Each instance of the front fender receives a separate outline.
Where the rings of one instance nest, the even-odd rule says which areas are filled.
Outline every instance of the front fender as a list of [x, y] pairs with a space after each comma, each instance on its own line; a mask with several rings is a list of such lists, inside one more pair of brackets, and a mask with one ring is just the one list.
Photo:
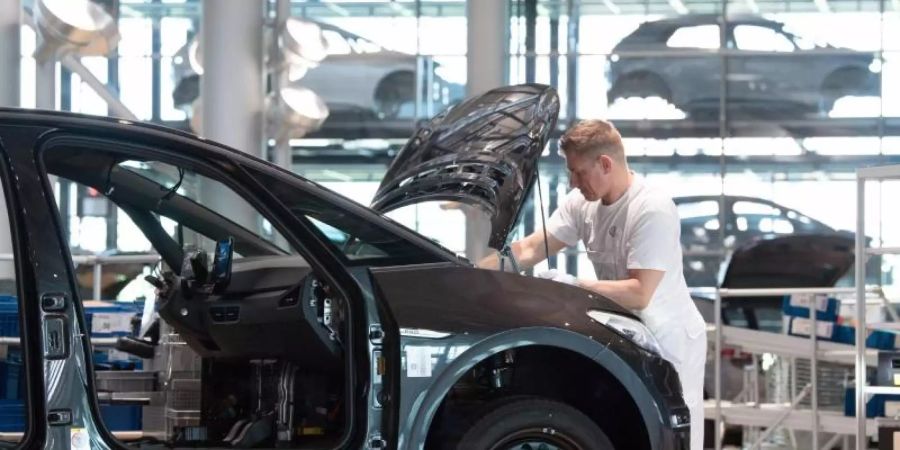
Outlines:
[[639, 409], [648, 431], [651, 448], [659, 449], [663, 433], [663, 427], [667, 420], [662, 413], [657, 396], [653, 395], [644, 382], [646, 375], [637, 373], [614, 350], [581, 334], [557, 328], [543, 327], [529, 327], [498, 333], [473, 344], [442, 368], [430, 379], [431, 383], [417, 392], [403, 392], [415, 397], [405, 411], [401, 411], [401, 428], [398, 441], [398, 449], [420, 450], [424, 447], [433, 418], [450, 389], [465, 374], [475, 366], [489, 357], [505, 350], [532, 345], [556, 347], [578, 353], [594, 361], [611, 373], [622, 383]]

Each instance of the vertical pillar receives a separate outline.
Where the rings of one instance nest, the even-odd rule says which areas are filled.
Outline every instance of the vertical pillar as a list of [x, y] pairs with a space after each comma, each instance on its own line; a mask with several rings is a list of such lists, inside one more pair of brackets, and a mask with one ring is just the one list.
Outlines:
[[[466, 4], [467, 28], [467, 96], [477, 95], [489, 90], [506, 84], [509, 55], [507, 51], [509, 22], [509, 17], [506, 0], [468, 0]], [[484, 212], [466, 209], [466, 257], [473, 261], [477, 261], [489, 253], [487, 243], [490, 233], [490, 220]]]
[[0, 42], [4, 42], [0, 47], [0, 106], [11, 107], [19, 107], [20, 99], [20, 70], [21, 48], [20, 39], [21, 7], [21, 0], [2, 0], [0, 4]]
[[[1, 0], [0, 5], [0, 42], [4, 43], [0, 47], [0, 107], [20, 107], [20, 73], [21, 51], [20, 38], [21, 0]], [[12, 242], [9, 227], [9, 217], [6, 211], [5, 198], [0, 195], [0, 254], [12, 254]], [[0, 260], [0, 280], [11, 280], [15, 278], [13, 262], [9, 260]], [[5, 286], [4, 282], [0, 286]]]
[[39, 109], [53, 110], [57, 109], [56, 105], [57, 91], [57, 81], [58, 73], [56, 69], [57, 63], [55, 57], [44, 61], [37, 60], [36, 65], [36, 99], [35, 106]]
[[[200, 90], [202, 98], [202, 134], [206, 137], [258, 157], [262, 156], [264, 148], [263, 123], [264, 101], [263, 35], [265, 2], [261, 0], [203, 0], [200, 44], [202, 48], [204, 71], [201, 81]], [[260, 225], [253, 221], [254, 213], [245, 202], [236, 200], [230, 191], [215, 186], [203, 185], [201, 194], [213, 210], [233, 212], [231, 218], [251, 230], [258, 231]], [[241, 212], [238, 205], [246, 205], [246, 209]]]

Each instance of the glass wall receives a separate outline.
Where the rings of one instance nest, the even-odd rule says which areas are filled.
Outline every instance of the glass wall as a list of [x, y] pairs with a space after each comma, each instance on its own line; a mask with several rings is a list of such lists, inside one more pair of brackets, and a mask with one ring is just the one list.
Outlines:
[[[897, 163], [900, 65], [897, 55], [900, 21], [897, 2], [874, 0], [852, 1], [814, 0], [804, 2], [740, 0], [714, 1], [510, 0], [510, 81], [548, 83], [558, 88], [562, 101], [561, 125], [565, 126], [578, 119], [609, 118], [623, 133], [632, 169], [655, 183], [664, 184], [676, 198], [682, 218], [682, 241], [686, 255], [685, 272], [691, 285], [717, 284], [723, 263], [731, 253], [759, 237], [855, 230], [855, 171], [858, 167]], [[867, 198], [870, 223], [884, 224], [866, 231], [873, 245], [889, 245], [900, 220], [893, 208], [880, 208], [884, 198], [900, 194], [896, 185], [883, 183]], [[558, 156], [551, 151], [542, 167], [543, 179], [565, 192], [566, 171]], [[591, 273], [589, 261], [579, 250], [566, 258], [572, 273]], [[881, 279], [891, 283], [893, 269], [886, 257]]]
[[[783, 213], [805, 217], [833, 230], [853, 230], [855, 208], [852, 181], [856, 167], [900, 162], [900, 13], [896, 0], [507, 0], [509, 41], [508, 82], [544, 82], [557, 88], [561, 98], [561, 127], [581, 118], [611, 119], [625, 137], [632, 168], [653, 181], [666, 184], [675, 197], [732, 195], [756, 198]], [[463, 98], [467, 75], [465, 0], [292, 1], [290, 14], [318, 24], [329, 47], [326, 59], [290, 83], [313, 90], [325, 100], [331, 114], [321, 128], [292, 141], [294, 170], [367, 204], [388, 164], [420, 120], [434, 115]], [[194, 104], [199, 94], [199, 60], [194, 50], [202, 12], [198, 0], [101, 1], [118, 20], [122, 37], [115, 54], [108, 58], [84, 58], [83, 63], [140, 118], [190, 131]], [[722, 259], [744, 242], [729, 237], [729, 227], [743, 227], [736, 222], [704, 221], [699, 229], [686, 225], [689, 218], [707, 217], [695, 211], [682, 224], [699, 238], [685, 236], [685, 252], [695, 252], [700, 261], [689, 261], [713, 284]], [[458, 251], [464, 248], [463, 226], [441, 226], [465, 223], [459, 210], [434, 205], [401, 214], [397, 219]], [[70, 238], [91, 253], [114, 248], [130, 235], [131, 224], [116, 222], [121, 215], [112, 210], [106, 217], [87, 217], [70, 220]], [[108, 114], [107, 105], [75, 75], [60, 67], [57, 104], [63, 109], [94, 114]], [[541, 163], [544, 218], [551, 213], [569, 183], [554, 142]], [[23, 104], [34, 106], [34, 33], [23, 27]], [[577, 251], [553, 262], [578, 273], [591, 274], [590, 264]], [[535, 202], [522, 219], [520, 235], [540, 228], [541, 210]], [[867, 232], [874, 242], [892, 243], [891, 226]], [[791, 229], [768, 221], [758, 227], [759, 234], [782, 234]], [[893, 196], [894, 185], [883, 185], [869, 210]], [[64, 185], [60, 192], [72, 192], [71, 205], [79, 205], [86, 193]], [[86, 226], [98, 221], [107, 223], [107, 233], [81, 232]], [[899, 220], [888, 207], [880, 220], [887, 225]], [[715, 211], [730, 211], [723, 201]]]

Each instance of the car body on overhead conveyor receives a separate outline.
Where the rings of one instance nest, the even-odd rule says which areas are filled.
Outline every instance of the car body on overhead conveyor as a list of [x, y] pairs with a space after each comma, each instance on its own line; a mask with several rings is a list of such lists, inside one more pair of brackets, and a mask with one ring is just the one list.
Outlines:
[[[0, 109], [0, 165], [14, 237], [29, 378], [29, 426], [24, 445], [65, 449], [71, 427], [87, 430], [93, 448], [120, 448], [99, 416], [84, 316], [49, 176], [94, 188], [127, 214], [161, 256], [161, 270], [147, 279], [158, 288], [157, 313], [202, 359], [200, 423], [154, 441], [132, 444], [151, 447], [405, 448], [561, 448], [682, 450], [689, 448], [689, 414], [674, 367], [659, 355], [656, 341], [636, 316], [603, 297], [577, 287], [508, 272], [484, 270], [384, 216], [383, 212], [419, 201], [452, 200], [482, 207], [491, 215], [491, 246], [502, 248], [536, 179], [535, 165], [555, 124], [559, 106], [555, 90], [538, 84], [497, 88], [445, 111], [421, 127], [395, 159], [369, 209], [301, 177], [243, 153], [191, 135], [150, 125], [72, 114]], [[48, 423], [49, 411], [67, 411], [68, 424]], [[40, 302], [51, 293], [58, 302]]]
[[878, 96], [881, 89], [881, 64], [874, 53], [818, 44], [789, 31], [785, 24], [758, 15], [728, 14], [722, 30], [722, 16], [718, 14], [690, 14], [643, 23], [613, 48], [608, 71], [609, 88], [607, 94], [610, 105], [618, 99], [659, 97], [683, 111], [692, 119], [718, 117], [722, 92], [723, 70], [728, 70], [724, 77], [726, 87], [726, 110], [731, 118], [754, 118], [827, 116], [840, 98], [847, 96]]

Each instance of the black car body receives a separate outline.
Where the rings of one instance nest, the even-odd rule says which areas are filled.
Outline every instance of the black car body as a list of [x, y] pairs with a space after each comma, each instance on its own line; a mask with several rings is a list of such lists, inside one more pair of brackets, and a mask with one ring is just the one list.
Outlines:
[[[661, 97], [691, 116], [702, 117], [719, 109], [723, 69], [727, 69], [727, 102], [729, 112], [744, 113], [753, 117], [771, 118], [773, 113], [798, 114], [816, 113], [827, 114], [838, 98], [849, 95], [874, 96], [880, 92], [880, 70], [872, 53], [814, 45], [786, 30], [782, 23], [753, 15], [730, 15], [722, 37], [719, 15], [686, 15], [673, 18], [643, 23], [613, 48], [608, 76], [610, 104], [618, 98], [639, 97]], [[723, 37], [726, 68], [715, 51], [719, 49]]]
[[[457, 448], [478, 439], [494, 439], [484, 446], [570, 439], [580, 448], [688, 449], [689, 418], [675, 369], [638, 338], [646, 331], [635, 316], [606, 299], [579, 288], [513, 273], [483, 270], [376, 212], [271, 164], [195, 136], [155, 126], [64, 113], [0, 110], [0, 167], [13, 230], [28, 385], [29, 425], [23, 446], [68, 449], [73, 429], [87, 430], [92, 448], [120, 448], [100, 420], [83, 310], [49, 175], [95, 188], [129, 215], [159, 253], [165, 269], [150, 280], [159, 288], [158, 313], [203, 358], [201, 429], [169, 436], [158, 446], [324, 448]], [[534, 179], [533, 166], [557, 117], [558, 103], [554, 90], [537, 84], [496, 89], [453, 108], [422, 127], [398, 156], [378, 194], [375, 205], [384, 210], [421, 199], [450, 198], [484, 206], [494, 213], [492, 244], [502, 243]], [[235, 194], [193, 198], [191, 185], [197, 180]], [[515, 417], [521, 422], [514, 434], [497, 428]], [[216, 243], [212, 266], [208, 265], [206, 241]], [[163, 217], [178, 224], [173, 233], [161, 225]], [[607, 441], [583, 442], [583, 437], [605, 435]], [[240, 226], [242, 213], [257, 219]], [[185, 245], [195, 237], [200, 251]]]
[[[837, 230], [798, 211], [763, 198], [732, 195], [717, 196], [711, 195], [677, 197], [673, 199], [679, 211], [683, 254], [683, 270], [686, 281], [690, 287], [705, 287], [724, 286], [722, 269], [727, 269], [733, 251], [759, 240], [796, 235], [804, 236], [817, 235], [826, 240], [835, 235], [836, 239], [853, 240], [853, 233], [845, 230]], [[883, 272], [881, 256], [874, 256], [867, 261], [867, 276], [872, 284], [891, 283], [892, 271]], [[834, 281], [839, 285], [851, 286], [850, 274], [844, 273], [844, 278]], [[724, 236], [719, 226], [724, 219]], [[758, 260], [760, 264], [765, 264], [764, 260]]]
[[[678, 209], [681, 221], [681, 241], [684, 255], [683, 264], [685, 278], [689, 286], [719, 286], [721, 264], [731, 251], [760, 238], [796, 234], [819, 234], [828, 235], [838, 233], [833, 228], [792, 209], [768, 200], [754, 197], [729, 195], [723, 196], [704, 195], [677, 197], [673, 199]], [[719, 225], [724, 220], [724, 236]]]

